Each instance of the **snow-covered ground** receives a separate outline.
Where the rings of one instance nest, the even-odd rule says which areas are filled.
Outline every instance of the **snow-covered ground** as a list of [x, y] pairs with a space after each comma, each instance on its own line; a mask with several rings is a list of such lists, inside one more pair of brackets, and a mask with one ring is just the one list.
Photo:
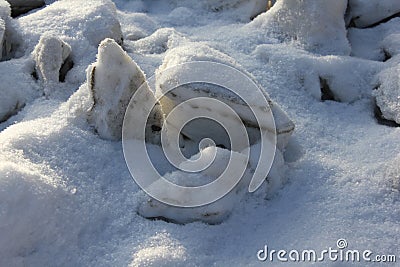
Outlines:
[[[60, 0], [46, 2], [48, 6], [12, 20], [7, 17], [9, 11], [0, 0], [0, 9], [7, 42], [13, 44], [12, 59], [0, 63], [0, 266], [261, 266], [274, 263], [257, 261], [257, 252], [266, 245], [272, 249], [313, 249], [318, 251], [335, 246], [338, 239], [346, 238], [350, 249], [369, 249], [375, 254], [394, 254], [400, 262], [400, 128], [379, 124], [374, 116], [375, 100], [386, 119], [400, 121], [400, 56], [399, 19], [395, 18], [373, 28], [347, 30], [345, 21], [346, 1], [279, 0], [271, 10], [251, 20], [254, 15], [264, 11], [262, 1], [220, 0], [194, 1], [161, 0], [145, 1], [110, 0]], [[167, 52], [181, 46], [201, 43], [228, 55], [249, 72], [297, 126], [284, 154], [286, 183], [283, 188], [266, 199], [262, 190], [244, 196], [224, 222], [214, 225], [196, 222], [183, 225], [145, 219], [137, 213], [144, 195], [132, 179], [125, 162], [121, 142], [101, 139], [87, 120], [88, 110], [93, 105], [86, 79], [85, 69], [96, 60], [98, 44], [105, 38], [112, 38], [122, 44], [124, 49], [149, 78], [161, 65]], [[57, 73], [67, 56], [61, 48], [55, 49], [57, 64], [38, 64], [38, 51], [46, 59], [45, 34], [67, 49], [74, 64], [62, 83], [57, 81]], [[380, 1], [393, 8], [370, 16], [371, 1], [349, 1], [354, 15], [364, 14], [354, 23], [373, 24], [398, 12], [398, 1]], [[348, 262], [325, 262], [314, 265], [335, 266], [348, 266]], [[158, 146], [148, 146], [155, 154], [160, 152]], [[295, 266], [309, 266], [303, 262]]]

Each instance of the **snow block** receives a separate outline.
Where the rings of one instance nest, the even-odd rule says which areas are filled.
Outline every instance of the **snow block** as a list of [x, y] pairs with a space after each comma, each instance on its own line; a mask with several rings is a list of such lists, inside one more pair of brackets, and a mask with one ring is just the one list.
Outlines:
[[400, 1], [396, 0], [349, 0], [349, 6], [350, 10], [349, 13], [350, 21], [352, 21], [356, 27], [363, 28], [368, 27], [389, 18], [394, 15], [400, 12]]
[[397, 66], [387, 69], [381, 72], [378, 76], [378, 78], [380, 85], [377, 90], [374, 91], [374, 95], [376, 100], [376, 105], [380, 108], [381, 116], [385, 119], [400, 124], [400, 63]]
[[43, 35], [40, 40], [33, 52], [33, 56], [36, 63], [36, 71], [38, 78], [46, 84], [59, 82], [60, 78], [60, 71], [67, 58], [70, 56], [71, 50], [71, 46], [59, 38], [55, 36], [47, 35]]
[[[122, 128], [125, 112], [132, 96], [140, 86], [146, 82], [145, 75], [141, 69], [117, 43], [112, 39], [105, 39], [99, 46], [98, 50], [97, 61], [88, 68], [87, 73], [87, 79], [89, 88], [92, 93], [94, 103], [89, 113], [89, 122], [93, 125], [100, 136], [105, 139], [116, 140], [120, 140], [122, 136]], [[160, 129], [162, 122], [162, 113], [160, 107], [156, 106], [150, 116], [149, 128]], [[148, 130], [149, 133], [154, 131]]]
[[347, 6], [347, 0], [339, 0], [335, 1], [327, 0], [316, 1], [310, 0], [280, 0], [267, 12], [257, 17], [255, 20], [248, 25], [252, 28], [263, 28], [268, 33], [279, 36], [281, 39], [289, 41], [296, 41], [303, 45], [307, 50], [324, 55], [334, 54], [337, 55], [349, 55], [351, 51], [349, 43], [346, 36], [346, 30], [344, 18]]

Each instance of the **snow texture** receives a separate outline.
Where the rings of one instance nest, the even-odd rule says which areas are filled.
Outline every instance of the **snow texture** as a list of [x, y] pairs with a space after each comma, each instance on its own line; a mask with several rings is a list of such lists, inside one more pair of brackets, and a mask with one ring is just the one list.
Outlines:
[[250, 24], [250, 28], [263, 28], [266, 36], [270, 32], [285, 40], [298, 42], [306, 49], [313, 52], [324, 55], [332, 54], [339, 55], [349, 55], [351, 50], [346, 35], [346, 31], [344, 17], [347, 5], [347, 0], [332, 1], [328, 0], [317, 1], [307, 0], [280, 0], [269, 11], [259, 16]]
[[[146, 82], [145, 75], [141, 69], [113, 39], [105, 39], [99, 46], [99, 50], [96, 63], [92, 64], [87, 71], [87, 82], [93, 98], [94, 103], [89, 113], [89, 120], [94, 126], [99, 135], [103, 138], [113, 140], [121, 140], [122, 134], [122, 128], [124, 116], [130, 100], [133, 95], [140, 86]], [[152, 114], [149, 123], [160, 127], [162, 123], [162, 113], [158, 105]]]
[[398, 124], [400, 124], [400, 65], [387, 69], [380, 73], [378, 78], [380, 85], [377, 90], [374, 91], [374, 95], [376, 99], [376, 104], [380, 109], [384, 118], [388, 120], [394, 121]]
[[400, 12], [400, 2], [396, 0], [349, 0], [349, 8], [350, 10], [348, 15], [356, 27], [364, 28], [375, 24], [396, 14]]
[[4, 122], [19, 111], [28, 102], [32, 100], [39, 95], [39, 89], [31, 75], [32, 69], [34, 63], [29, 60], [25, 60], [21, 59], [12, 61], [0, 62], [0, 78], [1, 82], [0, 85], [0, 122]]
[[[177, 1], [136, 1], [114, 0], [119, 12], [110, 1], [46, 0], [48, 6], [13, 20], [9, 28], [20, 45], [15, 58], [0, 63], [0, 114], [15, 113], [15, 104], [25, 102], [25, 107], [0, 125], [0, 266], [258, 266], [257, 251], [267, 245], [271, 249], [313, 249], [321, 251], [329, 247], [335, 248], [338, 238], [346, 238], [349, 249], [372, 250], [374, 254], [399, 254], [400, 230], [399, 166], [400, 128], [380, 125], [374, 117], [373, 89], [375, 73], [380, 73], [381, 88], [388, 92], [387, 102], [394, 108], [400, 60], [397, 34], [398, 22], [396, 18], [370, 29], [349, 29], [353, 55], [363, 60], [348, 56], [348, 46], [330, 39], [337, 35], [328, 35], [322, 52], [282, 36], [286, 33], [298, 33], [302, 42], [320, 39], [323, 32], [314, 29], [327, 24], [335, 10], [312, 13], [308, 16], [299, 16], [295, 8], [292, 22], [286, 17], [281, 27], [254, 27], [254, 23], [248, 24], [236, 5], [220, 12], [197, 8], [201, 1], [194, 1], [178, 10]], [[124, 44], [124, 48], [149, 77], [160, 67], [169, 48], [158, 54], [135, 51], [135, 42], [150, 35], [160, 28], [173, 28], [176, 33], [187, 38], [179, 46], [187, 42], [202, 43], [229, 56], [250, 73], [296, 124], [296, 130], [283, 152], [285, 177], [265, 183], [255, 194], [245, 194], [222, 224], [212, 225], [196, 222], [182, 225], [156, 220], [148, 220], [137, 214], [137, 210], [143, 203], [143, 193], [133, 181], [125, 163], [121, 143], [100, 139], [87, 122], [88, 112], [94, 103], [85, 75], [85, 68], [95, 60], [98, 43], [86, 33], [91, 32], [101, 40], [117, 33], [112, 30], [119, 17], [124, 37], [140, 29], [141, 35]], [[63, 93], [40, 97], [41, 89], [31, 76], [36, 66], [30, 55], [44, 33], [48, 33], [71, 45], [75, 66], [60, 85]], [[160, 166], [161, 175], [179, 180], [186, 177], [162, 162], [160, 146], [149, 145], [149, 153]], [[334, 95], [344, 91], [352, 92], [338, 101], [321, 101], [320, 75], [327, 82]], [[279, 0], [273, 9], [255, 20], [264, 20], [290, 1]], [[285, 179], [289, 180], [282, 189], [265, 197], [271, 182], [278, 187]], [[385, 50], [395, 51], [386, 60], [381, 43], [386, 37]], [[274, 166], [283, 166], [282, 158], [277, 157]], [[373, 6], [377, 1], [363, 1], [363, 5]], [[193, 16], [176, 17], [189, 10]], [[343, 31], [341, 24], [335, 28], [342, 37]], [[321, 56], [331, 50], [336, 56]], [[327, 6], [336, 5], [336, 1], [324, 2]], [[299, 266], [309, 266], [309, 263], [295, 263]], [[342, 265], [337, 263], [323, 262], [327, 265]], [[366, 266], [363, 261], [354, 266]], [[203, 179], [213, 179], [202, 174]]]

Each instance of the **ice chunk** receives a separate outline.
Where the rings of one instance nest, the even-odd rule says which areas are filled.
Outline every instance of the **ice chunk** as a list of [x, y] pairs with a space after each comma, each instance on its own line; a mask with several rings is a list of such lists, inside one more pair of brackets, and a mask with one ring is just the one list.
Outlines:
[[[88, 68], [87, 73], [88, 86], [92, 93], [94, 103], [89, 113], [89, 120], [102, 138], [114, 140], [120, 140], [122, 135], [122, 126], [125, 112], [132, 96], [140, 86], [146, 82], [145, 75], [139, 67], [119, 45], [113, 39], [106, 39], [100, 44], [97, 57], [97, 61]], [[157, 125], [153, 129], [159, 129], [162, 122], [162, 115], [160, 107], [156, 106], [149, 122], [151, 129], [151, 125]], [[150, 90], [150, 95], [154, 97]]]
[[[169, 93], [161, 99], [161, 104], [166, 115], [172, 110], [174, 106], [188, 99], [198, 97], [212, 97], [226, 103], [236, 111], [244, 122], [250, 133], [250, 143], [255, 144], [259, 136], [255, 133], [258, 123], [255, 119], [253, 113], [247, 105], [248, 104], [252, 107], [262, 109], [263, 101], [253, 92], [241, 92], [246, 98], [247, 104], [241, 98], [219, 86], [213, 86], [201, 84], [192, 84], [190, 85], [184, 85], [174, 89], [173, 93]], [[159, 68], [158, 73], [162, 73], [162, 71], [171, 67], [176, 66], [185, 62], [202, 61], [208, 61], [225, 64], [240, 70], [251, 77], [248, 73], [229, 56], [210, 47], [204, 44], [199, 44], [189, 43], [168, 51], [164, 59], [163, 65]], [[288, 138], [294, 130], [294, 124], [287, 116], [285, 112], [275, 103], [269, 97], [265, 91], [262, 91], [270, 106], [274, 116], [279, 148], [283, 149], [287, 142]], [[163, 95], [163, 90], [169, 82], [174, 81], [174, 77], [169, 77], [162, 75], [157, 76], [156, 95]], [[272, 122], [266, 122], [266, 124], [259, 126], [267, 129], [275, 128]], [[174, 69], [178, 73], [184, 73], [188, 71], [185, 67], [178, 67]], [[186, 133], [189, 137], [191, 136], [196, 139], [191, 133]], [[256, 137], [252, 137], [252, 131]], [[213, 127], [210, 131], [216, 130]]]
[[[36, 71], [39, 79], [43, 81], [45, 84], [49, 84], [57, 82], [60, 80], [60, 72], [63, 65], [71, 52], [71, 46], [59, 38], [55, 36], [47, 35], [43, 35], [33, 52], [33, 56], [36, 63]], [[47, 94], [50, 92], [44, 92]]]
[[307, 50], [326, 55], [330, 54], [343, 55], [349, 55], [351, 50], [346, 35], [346, 31], [344, 17], [347, 5], [347, 0], [341, 0], [334, 1], [326, 0], [317, 1], [309, 0], [280, 0], [267, 12], [259, 16], [252, 22], [248, 25], [252, 29], [263, 29], [266, 35], [268, 33], [279, 36], [285, 40], [293, 40], [298, 42], [304, 46]]

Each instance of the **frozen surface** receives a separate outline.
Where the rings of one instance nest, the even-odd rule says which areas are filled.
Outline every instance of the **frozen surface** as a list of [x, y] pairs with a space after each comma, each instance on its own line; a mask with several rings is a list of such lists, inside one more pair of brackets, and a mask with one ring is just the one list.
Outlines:
[[[385, 62], [376, 62], [384, 58], [361, 56], [363, 60], [348, 56], [349, 46], [343, 40], [342, 13], [332, 9], [332, 17], [337, 23], [329, 39], [316, 49], [307, 45], [323, 38], [302, 17], [284, 24], [289, 33], [298, 33], [303, 44], [283, 38], [275, 28], [254, 27], [254, 23], [241, 22], [241, 14], [235, 14], [235, 6], [217, 13], [185, 5], [193, 17], [179, 17], [183, 9], [171, 13], [176, 7], [175, 1], [115, 1], [119, 12], [107, 1], [72, 1], [60, 0], [45, 8], [15, 20], [25, 41], [19, 50], [21, 58], [0, 63], [0, 109], [15, 106], [19, 99], [29, 98], [19, 113], [0, 124], [0, 266], [252, 266], [265, 266], [268, 262], [258, 263], [256, 253], [266, 244], [273, 249], [324, 249], [334, 247], [338, 238], [346, 238], [350, 249], [370, 249], [376, 254], [399, 254], [400, 232], [399, 163], [400, 129], [379, 125], [374, 117], [373, 76], [387, 69], [387, 89], [394, 107], [396, 100], [399, 56], [395, 54]], [[183, 225], [145, 219], [136, 213], [143, 195], [131, 178], [125, 163], [120, 142], [101, 140], [87, 121], [87, 113], [93, 104], [89, 88], [84, 82], [86, 67], [96, 60], [97, 47], [88, 31], [99, 37], [110, 37], [107, 31], [115, 25], [119, 17], [124, 36], [135, 33], [132, 24], [141, 27], [142, 34], [125, 43], [124, 48], [149, 77], [162, 63], [166, 51], [162, 49], [137, 51], [141, 38], [150, 36], [159, 28], [173, 28], [176, 36], [184, 36], [192, 42], [201, 42], [230, 56], [253, 76], [296, 124], [296, 130], [284, 153], [287, 182], [283, 188], [265, 199], [266, 185], [254, 194], [247, 194], [235, 207], [229, 218], [217, 226], [197, 222]], [[30, 77], [35, 65], [30, 55], [44, 32], [53, 33], [71, 45], [75, 66], [66, 77], [64, 94], [40, 98], [42, 88]], [[319, 76], [327, 80], [342, 102], [320, 100]], [[350, 34], [354, 51], [376, 51], [382, 38], [370, 43]], [[280, 0], [271, 15], [264, 14], [255, 20], [264, 20], [291, 2]], [[330, 12], [310, 14], [311, 22], [318, 14], [330, 21]], [[396, 19], [380, 26], [395, 29]], [[398, 41], [391, 41], [391, 51], [399, 51]], [[160, 152], [156, 146], [150, 146], [151, 153], [157, 156]], [[170, 42], [160, 33], [161, 45]], [[328, 5], [339, 6], [341, 2], [330, 1]], [[168, 166], [163, 166], [165, 174], [171, 171]], [[324, 25], [324, 21], [316, 20], [315, 25]], [[327, 262], [327, 266], [342, 264]], [[299, 262], [298, 266], [310, 266]]]

